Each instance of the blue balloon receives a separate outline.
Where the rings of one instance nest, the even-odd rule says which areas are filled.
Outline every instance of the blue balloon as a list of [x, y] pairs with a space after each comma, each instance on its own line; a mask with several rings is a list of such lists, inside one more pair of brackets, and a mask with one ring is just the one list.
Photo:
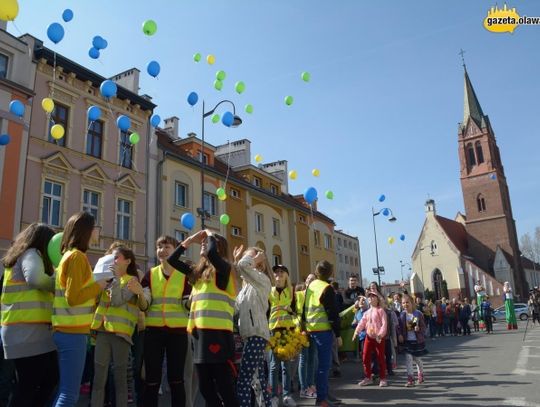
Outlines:
[[405, 235], [403, 234], [400, 235], [400, 240], [403, 241], [405, 240]]
[[61, 24], [55, 22], [50, 24], [47, 29], [47, 35], [50, 40], [54, 43], [56, 44], [60, 42], [63, 39], [64, 35], [64, 29]]
[[108, 44], [106, 40], [100, 36], [95, 36], [92, 41], [92, 43], [93, 47], [99, 50], [104, 49], [106, 48]]
[[151, 118], [150, 122], [153, 127], [157, 127], [160, 124], [161, 120], [160, 116], [156, 114], [154, 114]]
[[117, 126], [120, 130], [125, 131], [129, 130], [131, 123], [129, 117], [124, 115], [122, 115], [118, 117], [117, 122]]
[[116, 96], [117, 91], [117, 87], [116, 83], [111, 80], [104, 80], [100, 86], [100, 91], [103, 97], [108, 98]]
[[381, 202], [385, 201], [386, 198], [384, 194], [380, 195], [380, 196], [378, 200], [380, 201], [378, 202]]
[[101, 116], [101, 111], [99, 107], [95, 106], [92, 106], [87, 110], [88, 118], [90, 121], [94, 121], [99, 120], [99, 119]]
[[182, 226], [189, 230], [191, 230], [193, 227], [195, 223], [195, 219], [193, 215], [192, 214], [188, 212], [189, 213], [184, 213], [181, 217], [180, 221], [181, 221]]
[[10, 140], [10, 136], [7, 134], [4, 134], [0, 135], [0, 146], [6, 145], [9, 144]]
[[191, 92], [188, 96], [187, 100], [190, 105], [193, 106], [198, 102], [198, 94], [195, 92]]
[[13, 100], [12, 102], [11, 100], [9, 107], [9, 111], [13, 114], [19, 117], [23, 117], [24, 115], [25, 109], [24, 105], [21, 101], [17, 100]]
[[232, 126], [232, 125], [234, 121], [234, 115], [230, 112], [228, 111], [224, 113], [222, 117], [222, 122], [225, 126], [229, 127]]
[[[159, 75], [160, 71], [160, 64], [156, 61], [152, 60], [154, 61], [149, 62], [147, 66], [147, 73], [153, 77], [157, 77]], [[195, 93], [197, 97], [195, 101], [192, 105], [196, 103], [198, 98], [197, 94]], [[188, 101], [191, 105], [191, 102], [189, 102], [189, 98], [188, 96]]]
[[108, 45], [108, 44], [107, 40], [101, 37], [101, 43], [100, 45], [101, 49], [106, 49]]
[[317, 191], [314, 187], [310, 187], [306, 189], [304, 193], [304, 198], [307, 203], [311, 205], [314, 203], [317, 198]]
[[99, 49], [93, 47], [89, 49], [88, 55], [93, 59], [98, 59], [100, 55], [100, 53]]
[[68, 22], [72, 20], [74, 15], [73, 11], [70, 9], [65, 9], [62, 15], [63, 20], [66, 22]]
[[388, 216], [390, 213], [389, 209], [388, 208], [384, 208], [382, 211], [382, 213], [384, 216]]

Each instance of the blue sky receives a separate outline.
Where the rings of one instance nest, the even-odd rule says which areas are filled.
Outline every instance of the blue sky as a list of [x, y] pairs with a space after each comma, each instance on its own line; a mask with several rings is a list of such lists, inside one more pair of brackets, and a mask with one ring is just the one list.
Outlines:
[[[509, 186], [519, 236], [539, 226], [538, 201], [540, 197], [540, 149], [538, 104], [540, 61], [540, 27], [518, 27], [513, 35], [489, 33], [481, 24], [493, 1], [362, 1], [358, 0], [326, 1], [302, 0], [142, 1], [138, 0], [50, 1], [20, 0], [20, 16], [7, 29], [16, 36], [27, 32], [44, 40], [47, 46], [106, 77], [135, 66], [142, 71], [141, 92], [153, 96], [160, 117], [179, 116], [182, 136], [192, 131], [200, 133], [201, 104], [192, 108], [185, 102], [189, 92], [195, 91], [211, 105], [226, 97], [233, 100], [241, 112], [246, 103], [254, 104], [254, 114], [243, 114], [244, 124], [235, 130], [208, 123], [206, 139], [215, 145], [246, 137], [252, 141], [252, 155], [261, 154], [266, 162], [284, 159], [299, 173], [298, 180], [289, 182], [291, 193], [302, 193], [309, 185], [319, 189], [319, 209], [331, 216], [345, 232], [360, 237], [363, 275], [371, 279], [371, 269], [375, 264], [371, 207], [382, 208], [376, 199], [383, 193], [399, 221], [391, 224], [377, 217], [380, 262], [387, 269], [387, 282], [400, 277], [399, 259], [408, 262], [424, 219], [424, 203], [428, 196], [436, 200], [438, 214], [451, 218], [463, 209], [457, 150], [457, 126], [463, 116], [463, 70], [458, 52], [463, 47], [468, 71], [483, 109], [490, 118], [495, 131]], [[57, 46], [46, 39], [46, 28], [51, 22], [60, 21], [63, 9], [72, 8], [76, 17], [64, 25], [67, 34]], [[110, 44], [97, 62], [87, 55], [94, 35], [102, 35]], [[521, 15], [540, 16], [540, 3], [531, 0], [509, 2]], [[144, 37], [140, 26], [145, 19], [154, 19], [159, 26], [155, 37]], [[151, 60], [158, 60], [162, 70], [157, 80], [147, 76], [145, 66]], [[222, 93], [213, 89], [215, 71], [223, 69], [227, 74]], [[247, 90], [241, 95], [234, 93], [234, 82], [244, 80]], [[305, 84], [300, 78], [301, 71], [310, 71], [312, 80]], [[212, 67], [204, 62], [206, 54], [215, 54], [216, 62]], [[289, 108], [282, 101], [287, 94], [296, 99]], [[203, 62], [194, 63], [192, 57], [197, 51], [203, 55]], [[327, 188], [334, 192], [334, 201], [323, 198]], [[312, 168], [320, 169], [320, 178], [311, 177]], [[396, 236], [393, 246], [387, 243], [388, 236]], [[404, 243], [396, 239], [401, 233], [407, 235]]]

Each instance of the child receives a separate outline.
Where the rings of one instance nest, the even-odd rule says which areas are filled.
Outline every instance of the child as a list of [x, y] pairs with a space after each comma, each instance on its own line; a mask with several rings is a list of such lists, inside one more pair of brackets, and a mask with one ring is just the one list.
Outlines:
[[[309, 337], [309, 347], [303, 347], [299, 359], [298, 373], [300, 385], [300, 398], [313, 399], [317, 398], [315, 383], [315, 369], [317, 365], [317, 359], [316, 346], [313, 338]], [[305, 283], [299, 284], [295, 287], [296, 307], [297, 317], [301, 320], [304, 309], [305, 293], [306, 288], [316, 277], [312, 272], [306, 278]]]
[[489, 296], [485, 295], [482, 302], [480, 307], [481, 309], [481, 313], [484, 324], [485, 322], [486, 332], [488, 334], [493, 334], [493, 326], [492, 311], [491, 304], [489, 301]]
[[479, 306], [477, 305], [477, 301], [474, 297], [471, 301], [471, 318], [473, 323], [474, 331], [477, 332], [479, 331]]
[[385, 343], [384, 339], [387, 333], [387, 328], [388, 324], [386, 310], [380, 306], [384, 300], [377, 291], [371, 290], [367, 292], [370, 309], [364, 314], [353, 335], [353, 341], [365, 328], [366, 332], [365, 342], [362, 356], [364, 369], [365, 377], [358, 385], [365, 386], [373, 383], [372, 372], [372, 352], [375, 351], [380, 372], [380, 387], [387, 387], [386, 373], [385, 352]]
[[[363, 316], [368, 310], [368, 299], [364, 296], [360, 296], [355, 304], [355, 308], [357, 308], [353, 321], [352, 326], [354, 329], [359, 324]], [[365, 339], [366, 334], [365, 329], [360, 332], [358, 336], [359, 342], [359, 346], [358, 348], [360, 356], [363, 350]]]
[[420, 357], [427, 353], [425, 346], [425, 338], [424, 334], [426, 326], [422, 313], [414, 308], [414, 304], [410, 296], [403, 294], [402, 303], [403, 310], [400, 316], [400, 329], [399, 342], [404, 344], [404, 349], [406, 356], [407, 380], [406, 387], [411, 387], [415, 385], [413, 377], [413, 362], [417, 364], [418, 376], [417, 384], [424, 383], [423, 363]]

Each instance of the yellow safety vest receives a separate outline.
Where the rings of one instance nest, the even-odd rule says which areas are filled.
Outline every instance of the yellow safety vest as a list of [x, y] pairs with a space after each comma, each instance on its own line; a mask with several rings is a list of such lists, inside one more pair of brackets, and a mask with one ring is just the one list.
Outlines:
[[301, 291], [297, 291], [295, 292], [296, 306], [296, 316], [294, 319], [295, 324], [300, 327], [302, 327], [302, 320], [301, 320], [303, 312], [304, 305], [305, 299], [305, 290]]
[[291, 328], [295, 325], [290, 309], [292, 302], [292, 288], [284, 288], [280, 295], [275, 286], [273, 287], [270, 296], [270, 308], [269, 327], [271, 331], [278, 328]]
[[217, 287], [216, 281], [216, 277], [208, 281], [198, 280], [193, 287], [189, 320], [187, 331], [191, 333], [195, 329], [211, 329], [218, 330], [233, 331], [233, 320], [236, 291], [234, 277], [231, 273], [226, 289], [222, 290]]
[[[131, 337], [137, 323], [139, 310], [136, 304], [136, 299], [132, 299], [128, 302], [120, 306], [112, 306], [108, 292], [103, 291], [101, 295], [100, 301], [92, 320], [91, 329], [97, 330], [102, 327], [105, 331], [119, 334], [123, 334]], [[125, 275], [120, 278], [120, 288], [125, 287], [130, 280], [135, 277], [129, 275]]]
[[186, 281], [185, 275], [177, 270], [174, 270], [167, 280], [162, 271], [161, 266], [156, 266], [150, 270], [150, 282], [152, 297], [152, 301], [146, 315], [146, 327], [153, 327], [186, 328], [188, 320], [187, 311], [182, 304], [182, 295], [184, 291]]
[[329, 284], [321, 280], [313, 280], [306, 289], [306, 328], [308, 332], [325, 331], [331, 330], [331, 326], [328, 319], [328, 316], [324, 308], [320, 301], [323, 292]]
[[[62, 285], [60, 279], [60, 273], [66, 260], [78, 249], [73, 249], [65, 252], [58, 266], [55, 281], [55, 294], [53, 304], [52, 326], [56, 328], [62, 327], [73, 328], [90, 327], [93, 318], [95, 306], [95, 299], [92, 298], [79, 305], [71, 306], [68, 303], [65, 294], [66, 289]], [[83, 289], [90, 286], [95, 282], [92, 273], [88, 279], [83, 285]]]
[[51, 324], [53, 294], [49, 292], [31, 288], [25, 281], [17, 281], [13, 280], [12, 268], [6, 268], [5, 271], [1, 299], [1, 325], [23, 324], [36, 323]]

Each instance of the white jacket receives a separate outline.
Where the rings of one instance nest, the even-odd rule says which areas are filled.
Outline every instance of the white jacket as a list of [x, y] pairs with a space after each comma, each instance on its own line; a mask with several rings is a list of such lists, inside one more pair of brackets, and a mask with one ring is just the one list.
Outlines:
[[238, 312], [238, 321], [240, 334], [244, 339], [253, 336], [258, 336], [268, 340], [270, 335], [267, 316], [268, 304], [270, 294], [272, 286], [268, 277], [254, 267], [253, 257], [245, 255], [238, 263], [238, 269], [243, 282], [242, 288], [236, 299], [235, 307]]

